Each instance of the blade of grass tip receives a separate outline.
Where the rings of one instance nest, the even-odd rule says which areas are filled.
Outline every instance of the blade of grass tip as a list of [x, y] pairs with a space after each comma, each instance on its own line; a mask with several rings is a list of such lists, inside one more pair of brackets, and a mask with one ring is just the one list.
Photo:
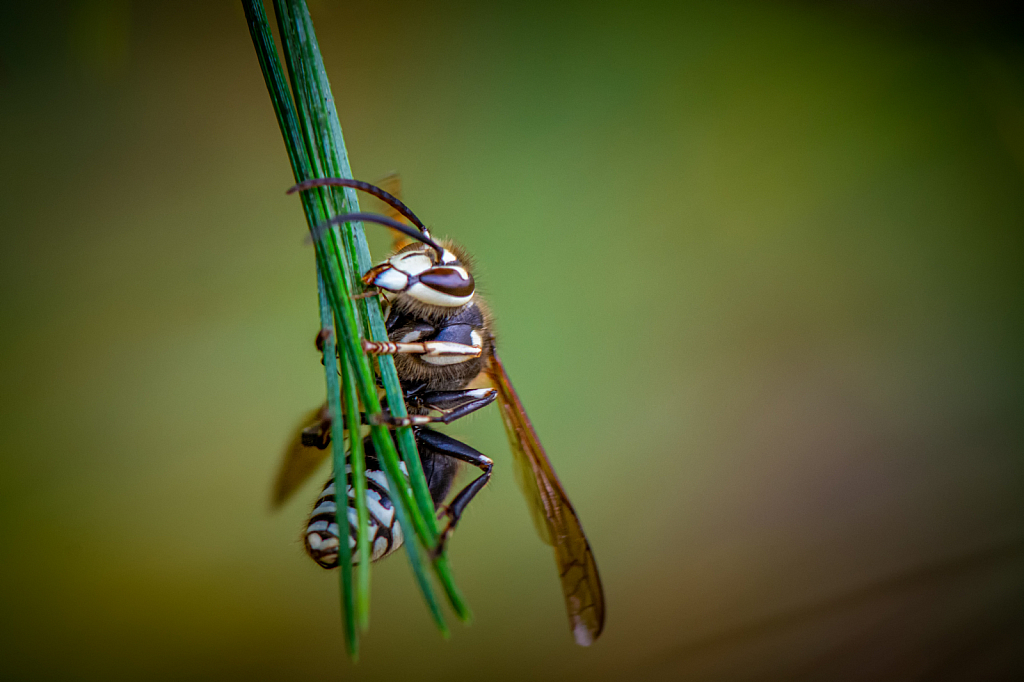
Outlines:
[[341, 363], [347, 428], [349, 435], [349, 458], [358, 532], [356, 539], [356, 599], [355, 604], [356, 620], [360, 628], [365, 631], [369, 625], [370, 575], [370, 556], [369, 516], [366, 498], [367, 492], [365, 452], [361, 432], [361, 423], [354, 371], [348, 361]]
[[[300, 102], [300, 115], [307, 107], [312, 115], [305, 117], [307, 138], [316, 140], [320, 158], [327, 176], [352, 178], [342, 131], [311, 18], [304, 0], [275, 0], [282, 39], [288, 47], [285, 52], [286, 56], [293, 52], [301, 54], [295, 69], [289, 64], [296, 101]], [[414, 498], [429, 530], [430, 538], [421, 538], [427, 546], [433, 547], [439, 538], [433, 504], [418, 455], [413, 432], [410, 427], [401, 427], [396, 434], [398, 449], [405, 463]], [[391, 413], [399, 417], [407, 416], [403, 394], [393, 359], [389, 355], [377, 358]], [[467, 622], [472, 614], [454, 584], [446, 557], [443, 553], [434, 560], [435, 571], [457, 616]], [[370, 267], [371, 259], [361, 224], [353, 223], [343, 225], [344, 243], [360, 273]], [[370, 337], [383, 342], [387, 337], [379, 302], [371, 298], [363, 301], [361, 308], [363, 328], [370, 327]], [[336, 207], [349, 211], [359, 211], [356, 191], [350, 188], [333, 188]], [[314, 120], [320, 125], [309, 125]]]
[[[290, 98], [264, 10], [260, 0], [242, 0], [243, 9], [261, 68], [285, 144], [295, 179], [299, 182], [309, 177], [307, 159], [298, 126], [297, 116]], [[325, 287], [337, 320], [343, 306], [339, 300], [338, 289], [343, 286], [337, 271], [337, 261], [332, 262], [318, 239], [315, 244], [318, 267], [325, 277]], [[447, 629], [417, 553], [408, 553], [418, 583], [438, 627], [444, 635]], [[313, 196], [306, 192], [301, 199], [304, 212], [312, 233], [316, 233], [313, 227], [326, 221], [326, 212], [319, 207]], [[402, 505], [396, 502], [396, 514], [408, 524], [408, 519], [401, 513]]]
[[[358, 630], [356, 626], [356, 608], [353, 589], [351, 550], [348, 545], [348, 533], [341, 534], [340, 528], [348, 529], [347, 516], [342, 516], [342, 510], [347, 508], [347, 492], [349, 483], [346, 471], [344, 438], [342, 429], [335, 426], [331, 443], [335, 494], [335, 519], [339, 529], [338, 563], [339, 569], [339, 587], [347, 652], [353, 660], [358, 660]], [[326, 330], [323, 346], [323, 362], [326, 378], [328, 402], [333, 424], [341, 425], [344, 411], [346, 417], [353, 412], [353, 404], [347, 404], [343, 410], [339, 382], [339, 372], [334, 330], [333, 315], [321, 274], [318, 269], [317, 277], [319, 308], [322, 331]], [[358, 424], [358, 404], [354, 408]], [[360, 436], [357, 426], [354, 437]]]
[[[434, 599], [427, 572], [424, 570], [425, 560], [421, 555], [422, 549], [418, 543], [412, 538], [407, 538], [405, 545], [407, 554], [410, 558], [410, 563], [413, 568], [415, 577], [422, 592], [430, 597], [427, 601], [433, 619], [442, 637], [446, 639], [450, 636], [450, 632], [445, 621], [438, 602]], [[407, 518], [403, 518], [407, 513], [406, 509], [395, 504], [394, 508], [402, 529], [410, 527], [410, 522]]]

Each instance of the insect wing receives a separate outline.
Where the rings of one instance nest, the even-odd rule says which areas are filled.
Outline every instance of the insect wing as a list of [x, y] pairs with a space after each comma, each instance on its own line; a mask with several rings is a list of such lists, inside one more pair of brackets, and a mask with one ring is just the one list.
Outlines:
[[324, 408], [318, 408], [305, 416], [301, 422], [286, 450], [275, 482], [271, 501], [272, 507], [279, 507], [317, 470], [330, 453], [330, 449], [304, 445], [303, 434], [311, 429], [322, 430], [325, 416]]
[[577, 643], [582, 646], [589, 646], [602, 631], [604, 620], [604, 596], [595, 560], [579, 520], [567, 496], [497, 355], [493, 354], [490, 360], [489, 372], [498, 394], [498, 402], [516, 464], [517, 479], [530, 507], [537, 530], [543, 540], [553, 546], [571, 627]]
[[[402, 199], [402, 187], [401, 176], [397, 172], [393, 172], [378, 180], [375, 184], [392, 195], [400, 200]], [[376, 199], [381, 206], [381, 210], [383, 214], [397, 221], [407, 224], [411, 224], [409, 220], [393, 207]], [[390, 230], [393, 236], [392, 250], [397, 251], [409, 244], [414, 242], [414, 240], [394, 230]]]

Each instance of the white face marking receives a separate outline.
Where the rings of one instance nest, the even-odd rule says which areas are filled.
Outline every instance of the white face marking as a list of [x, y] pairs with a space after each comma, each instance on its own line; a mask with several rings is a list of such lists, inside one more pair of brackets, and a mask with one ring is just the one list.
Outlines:
[[461, 297], [454, 296], [440, 292], [417, 282], [410, 287], [406, 293], [421, 302], [442, 307], [459, 307], [466, 304], [472, 299], [472, 295]]
[[482, 347], [482, 338], [480, 334], [476, 330], [472, 330], [470, 336], [471, 338], [471, 342], [474, 347]]
[[394, 268], [388, 268], [379, 274], [373, 281], [373, 285], [386, 290], [395, 291], [402, 291], [409, 285], [409, 279], [408, 275]]
[[392, 267], [409, 275], [418, 275], [431, 268], [433, 264], [429, 257], [423, 253], [414, 251], [415, 252], [405, 252], [392, 257], [389, 261]]
[[444, 264], [449, 264], [453, 263], [458, 262], [457, 258], [453, 253], [446, 249], [444, 249], [441, 261], [443, 265]]

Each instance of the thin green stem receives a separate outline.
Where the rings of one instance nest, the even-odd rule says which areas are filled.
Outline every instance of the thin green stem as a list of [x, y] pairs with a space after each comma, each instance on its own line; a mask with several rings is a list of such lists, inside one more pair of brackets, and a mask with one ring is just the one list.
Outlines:
[[[275, 0], [279, 27], [284, 45], [284, 52], [306, 140], [319, 177], [352, 177], [340, 123], [310, 16], [304, 0]], [[413, 430], [409, 427], [401, 427], [396, 434], [398, 449], [405, 464], [416, 507], [409, 509], [409, 515], [424, 547], [434, 548], [439, 537], [433, 503], [417, 452]], [[371, 259], [361, 224], [345, 224], [340, 229], [344, 250], [361, 273], [370, 267]], [[400, 417], [407, 415], [402, 390], [393, 359], [389, 355], [377, 358], [391, 413]], [[368, 298], [358, 306], [362, 334], [379, 340], [388, 340], [378, 299]], [[446, 556], [442, 554], [435, 559], [435, 571], [456, 614], [462, 621], [470, 618], [469, 610], [454, 584]], [[345, 211], [359, 211], [355, 189], [334, 187], [320, 190], [332, 215]], [[391, 447], [379, 452], [391, 487], [404, 486], [405, 476], [398, 476], [397, 462], [390, 461]], [[350, 291], [356, 291], [361, 285], [349, 267], [345, 273]], [[364, 406], [369, 414], [377, 411], [364, 398]], [[413, 537], [405, 528], [407, 538]]]
[[[366, 500], [367, 491], [365, 454], [361, 432], [361, 422], [354, 374], [348, 362], [342, 364], [342, 370], [344, 393], [344, 402], [346, 409], [346, 425], [349, 436], [349, 460], [351, 467], [351, 477], [356, 513], [358, 531], [356, 541], [356, 620], [361, 630], [367, 630], [369, 623], [370, 578], [370, 562], [369, 513]], [[336, 500], [342, 499], [336, 495]]]
[[[284, 54], [294, 81], [295, 102], [291, 99], [262, 5], [258, 0], [243, 0], [243, 8], [297, 182], [322, 175], [323, 170], [351, 176], [336, 115], [305, 2], [276, 2], [281, 27]], [[361, 326], [368, 326], [375, 337], [386, 340], [378, 304], [363, 306], [358, 315], [351, 294], [356, 285], [355, 273], [369, 266], [369, 256], [361, 226], [345, 225], [343, 230], [330, 229], [314, 241], [322, 298], [332, 310], [349, 400], [349, 417], [358, 413], [358, 402], [369, 417], [382, 411], [371, 364], [361, 346]], [[438, 540], [432, 504], [425, 505], [422, 493], [427, 488], [410, 429], [398, 436], [412, 481], [412, 490], [398, 464], [398, 454], [388, 428], [374, 425], [370, 436], [388, 479], [396, 515], [406, 538], [407, 556], [438, 628], [448, 633], [427, 576], [421, 547], [433, 547]], [[354, 200], [331, 189], [301, 193], [301, 203], [312, 233], [332, 215], [350, 206], [358, 210]], [[368, 623], [368, 561], [360, 561], [359, 596], [354, 609], [351, 598], [343, 595], [343, 608], [346, 612], [346, 632], [356, 632], [351, 626], [358, 608], [361, 627]], [[380, 366], [391, 409], [396, 414], [405, 414], [402, 392], [390, 357]], [[460, 617], [469, 616], [452, 583], [444, 556], [434, 561], [435, 570]], [[335, 429], [344, 423], [340, 411], [340, 390], [329, 390], [329, 398], [339, 403], [337, 408], [331, 406]], [[335, 438], [335, 471], [344, 471], [343, 438]], [[351, 565], [347, 576], [342, 562], [342, 592], [351, 591]], [[350, 443], [361, 442], [358, 429], [350, 432]], [[367, 528], [361, 522], [356, 544], [367, 546], [360, 538]], [[337, 499], [343, 499], [345, 488], [336, 482]], [[353, 388], [359, 400], [352, 399]]]
[[[321, 273], [317, 272], [319, 309], [323, 342], [323, 360], [327, 389], [327, 400], [333, 424], [341, 424], [343, 418], [338, 361], [335, 339], [335, 326], [333, 322], [333, 312], [329, 302]], [[356, 626], [356, 613], [352, 574], [352, 560], [346, 537], [341, 542], [338, 550], [340, 594], [347, 651], [354, 661], [358, 659], [358, 630]], [[342, 509], [340, 500], [345, 500], [348, 487], [345, 460], [345, 447], [342, 428], [334, 428], [331, 446], [336, 509]], [[350, 417], [354, 413], [358, 422], [358, 405], [350, 404], [345, 406], [344, 415]], [[355, 431], [358, 438], [358, 427]]]
[[[337, 135], [332, 135], [328, 121], [337, 120], [308, 12], [303, 1], [274, 0], [285, 56], [309, 162], [310, 178], [341, 172], [338, 151], [343, 142], [340, 136], [340, 124], [336, 126]], [[368, 415], [380, 412], [372, 371], [359, 342], [363, 336], [358, 329], [360, 320], [354, 313], [350, 295], [359, 286], [349, 262], [355, 232], [362, 233], [361, 226], [347, 224], [324, 233], [323, 239], [332, 255], [341, 265], [340, 287], [344, 295], [341, 301], [346, 328], [350, 328], [350, 317], [358, 332], [344, 340], [355, 367], [361, 398]], [[405, 503], [408, 496], [403, 474], [392, 479], [400, 470], [396, 462], [389, 461], [395, 445], [384, 444], [385, 435], [375, 428], [372, 435], [391, 487]], [[354, 192], [348, 197], [336, 188], [322, 188], [305, 194], [313, 194], [319, 198], [324, 212], [329, 216], [350, 207], [359, 210]], [[415, 527], [415, 533], [408, 533], [409, 537], [417, 534], [425, 546], [431, 547], [437, 543], [437, 531], [431, 504], [429, 514], [425, 514], [423, 508], [411, 509], [409, 515]], [[403, 401], [400, 390], [396, 401]], [[392, 440], [388, 432], [385, 439]]]

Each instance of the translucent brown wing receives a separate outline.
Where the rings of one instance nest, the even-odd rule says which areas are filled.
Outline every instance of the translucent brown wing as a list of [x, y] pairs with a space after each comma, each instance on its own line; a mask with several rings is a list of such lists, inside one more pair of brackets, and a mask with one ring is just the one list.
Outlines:
[[[401, 176], [396, 172], [392, 172], [375, 182], [374, 184], [400, 200], [402, 199], [402, 187]], [[373, 199], [380, 207], [379, 211], [384, 215], [404, 224], [411, 224], [409, 220], [393, 207], [381, 201]], [[415, 240], [395, 230], [391, 230], [393, 241], [392, 247], [393, 251], [397, 251]]]
[[320, 449], [319, 447], [303, 445], [303, 433], [312, 430], [326, 436], [325, 428], [329, 430], [329, 424], [324, 424], [327, 417], [326, 406], [309, 412], [302, 420], [286, 450], [275, 483], [271, 501], [272, 507], [279, 507], [315, 472], [331, 452], [329, 448]]
[[498, 403], [517, 467], [517, 479], [530, 507], [538, 532], [544, 541], [553, 545], [571, 628], [577, 644], [589, 646], [602, 631], [604, 620], [604, 598], [596, 563], [578, 518], [497, 355], [493, 354], [490, 359], [488, 372], [498, 393]]

